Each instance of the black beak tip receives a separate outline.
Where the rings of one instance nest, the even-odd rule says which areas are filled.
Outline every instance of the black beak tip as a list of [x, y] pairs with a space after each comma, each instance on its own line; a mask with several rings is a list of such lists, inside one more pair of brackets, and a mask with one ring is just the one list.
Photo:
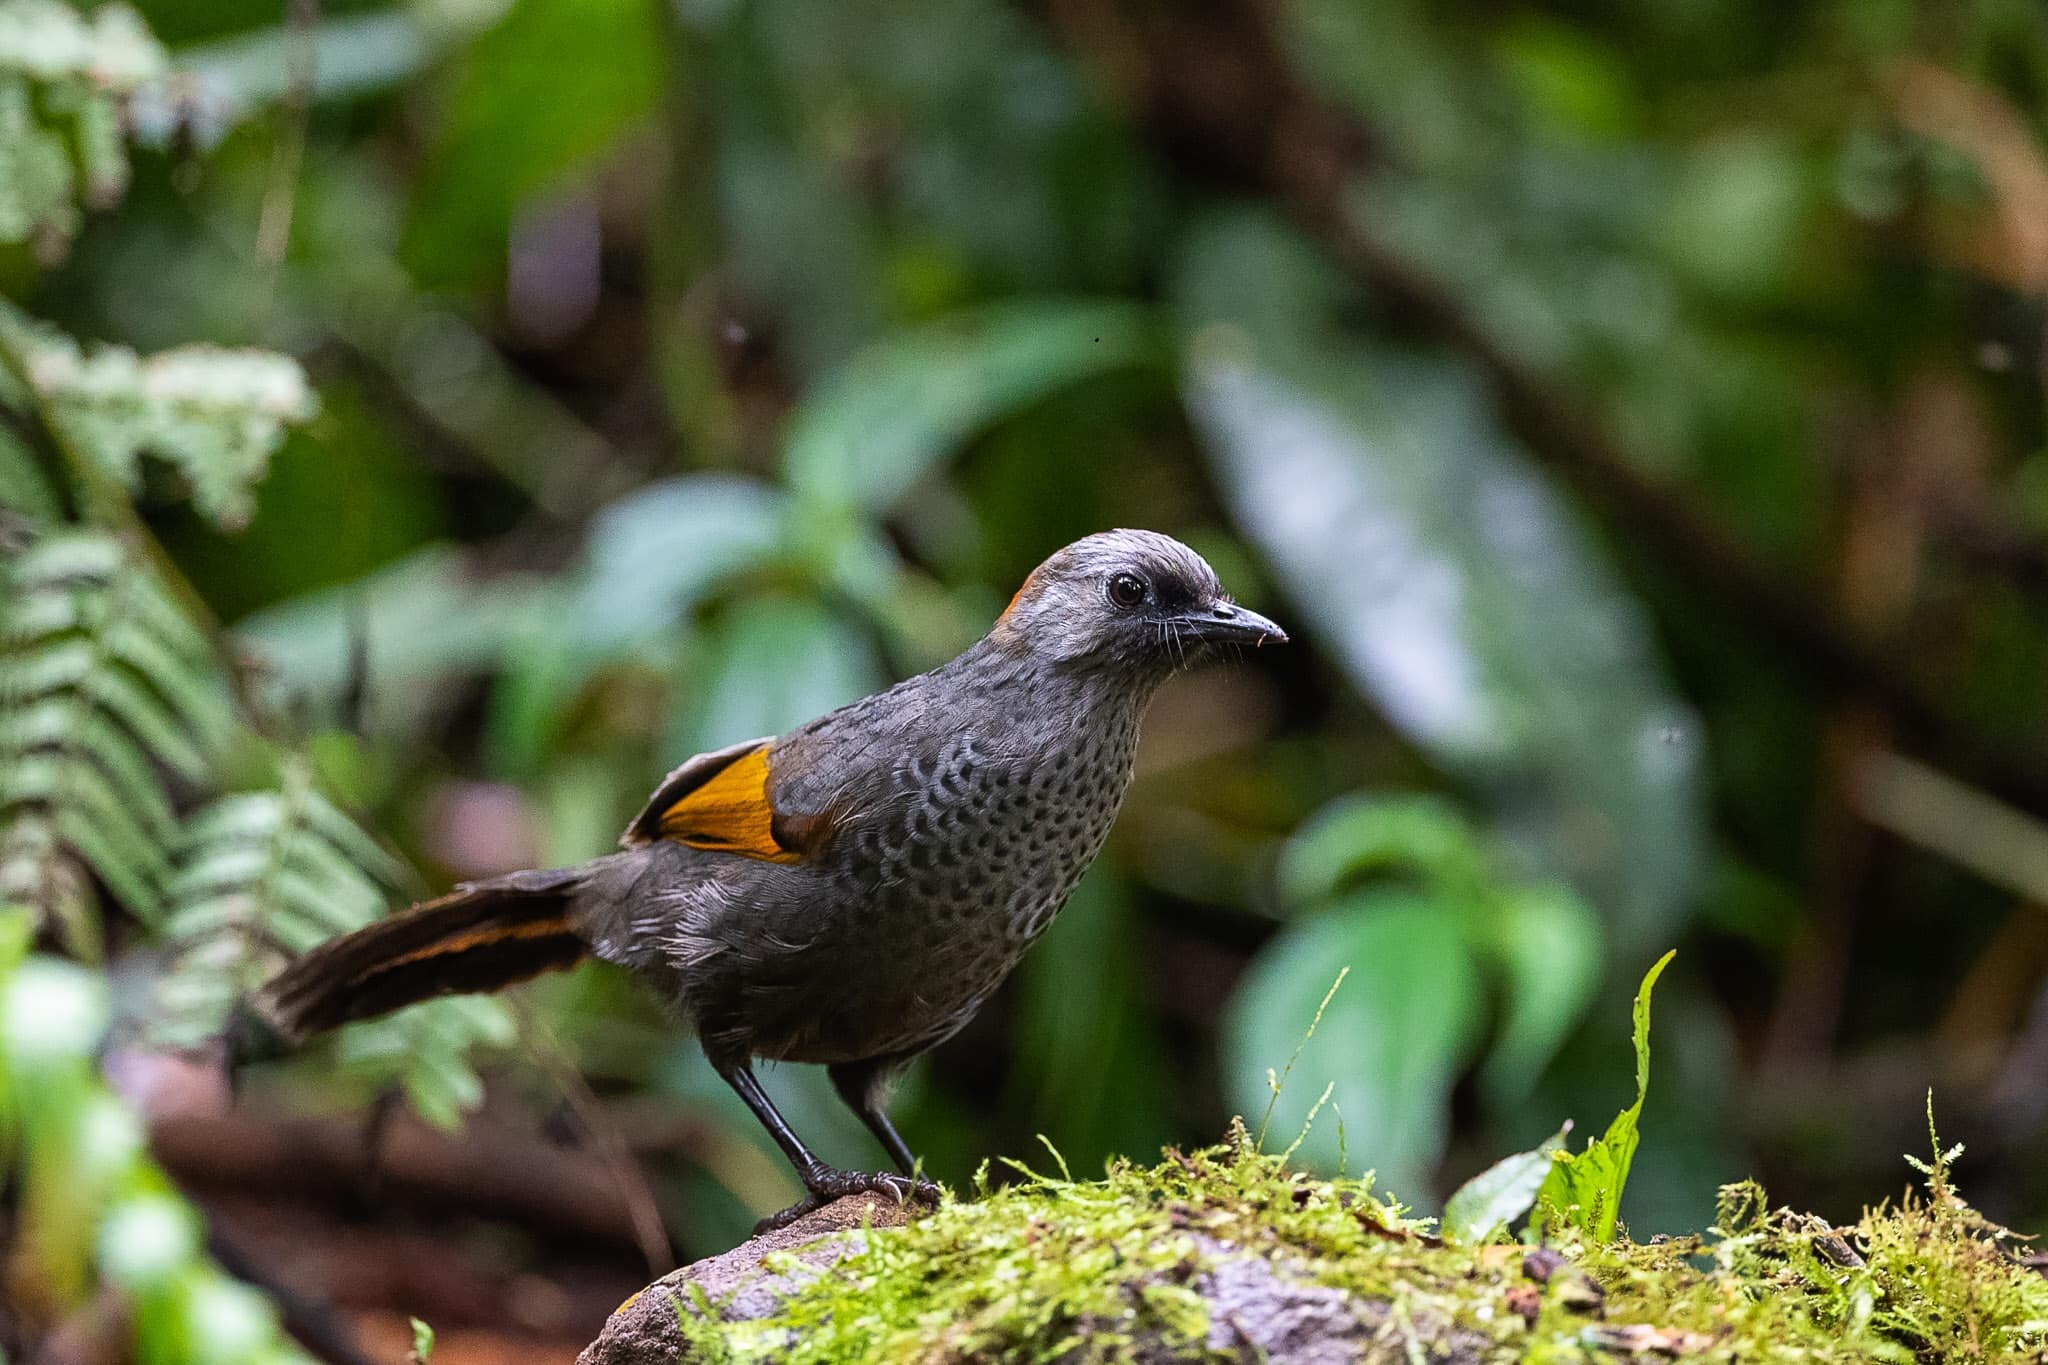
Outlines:
[[1220, 602], [1211, 606], [1196, 623], [1198, 630], [1211, 639], [1249, 643], [1255, 648], [1269, 644], [1287, 644], [1290, 638], [1282, 628], [1266, 617], [1228, 602]]

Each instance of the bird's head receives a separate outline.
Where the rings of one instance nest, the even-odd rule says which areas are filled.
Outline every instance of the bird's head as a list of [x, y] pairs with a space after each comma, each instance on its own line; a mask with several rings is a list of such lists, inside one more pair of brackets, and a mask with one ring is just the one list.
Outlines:
[[1274, 621], [1231, 602], [1210, 565], [1198, 553], [1171, 537], [1148, 531], [1116, 530], [1088, 536], [1056, 552], [1031, 573], [991, 632], [996, 641], [1073, 667], [1159, 675], [1195, 660], [1217, 646], [1285, 643], [1288, 637]]

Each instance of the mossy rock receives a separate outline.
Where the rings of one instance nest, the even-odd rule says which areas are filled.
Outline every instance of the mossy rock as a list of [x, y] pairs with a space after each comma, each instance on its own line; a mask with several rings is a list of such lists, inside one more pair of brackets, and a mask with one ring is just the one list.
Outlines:
[[1318, 1181], [1241, 1142], [1142, 1168], [1120, 1164], [1097, 1183], [1039, 1176], [911, 1219], [887, 1201], [845, 1200], [779, 1232], [667, 1276], [621, 1308], [580, 1365], [653, 1365], [657, 1362], [1136, 1362], [1223, 1361], [1299, 1365], [1345, 1362], [1580, 1362], [1691, 1359], [1723, 1362], [2048, 1361], [2048, 1283], [2009, 1252], [2010, 1235], [1975, 1215], [1936, 1175], [1928, 1195], [1870, 1212], [1852, 1228], [1768, 1207], [1754, 1185], [1730, 1186], [1710, 1237], [1595, 1246], [1449, 1245], [1362, 1180]]

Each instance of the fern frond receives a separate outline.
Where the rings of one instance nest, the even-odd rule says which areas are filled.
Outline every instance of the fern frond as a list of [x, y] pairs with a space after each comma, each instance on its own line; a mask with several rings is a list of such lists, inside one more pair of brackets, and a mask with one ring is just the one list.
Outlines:
[[169, 893], [174, 909], [162, 926], [171, 950], [165, 981], [161, 1031], [174, 1041], [191, 1042], [218, 1031], [234, 1001], [268, 979], [294, 955], [331, 936], [355, 928], [376, 916], [396, 896], [396, 887], [342, 849], [323, 831], [337, 821], [352, 825], [314, 787], [302, 763], [288, 759], [278, 790], [228, 795], [197, 811], [187, 823]]
[[0, 0], [0, 243], [36, 242], [47, 250], [68, 242], [81, 225], [81, 208], [103, 208], [119, 198], [128, 184], [129, 166], [121, 135], [120, 102], [145, 84], [161, 77], [167, 69], [166, 55], [134, 10], [124, 3], [103, 5], [87, 16], [55, 0]]
[[0, 901], [27, 906], [35, 911], [39, 922], [55, 926], [63, 949], [73, 958], [98, 959], [101, 948], [96, 898], [91, 879], [83, 863], [60, 839], [52, 821], [39, 812], [8, 820], [0, 831]]
[[65, 449], [131, 493], [139, 487], [141, 455], [146, 451], [176, 466], [189, 484], [196, 507], [216, 524], [231, 529], [245, 524], [253, 509], [253, 492], [290, 425], [309, 420], [318, 406], [312, 389], [297, 361], [275, 352], [197, 345], [178, 347], [143, 358], [127, 347], [107, 345], [86, 349], [60, 332], [0, 302], [0, 355], [24, 382]]
[[[235, 1002], [270, 978], [290, 959], [328, 938], [364, 925], [403, 897], [409, 870], [316, 789], [302, 760], [288, 758], [277, 790], [227, 795], [196, 812], [186, 823], [178, 869], [169, 887], [174, 908], [163, 927], [171, 952], [159, 993], [158, 1032], [167, 1042], [190, 1044], [217, 1033]], [[481, 1084], [466, 1059], [474, 1045], [509, 1041], [513, 1028], [503, 1006], [493, 1000], [433, 1001], [388, 1018], [352, 1025], [336, 1045], [343, 1071], [374, 1089], [398, 1083], [424, 1117], [449, 1126], [481, 1095]]]
[[171, 599], [148, 566], [134, 562], [113, 539], [88, 532], [47, 535], [7, 565], [5, 606], [0, 611], [0, 898], [32, 904], [62, 931], [71, 949], [90, 954], [98, 939], [89, 871], [132, 913], [151, 924], [160, 919], [177, 825], [171, 780], [200, 781], [234, 723], [220, 674], [205, 636]]
[[341, 1068], [364, 1084], [381, 1088], [397, 1084], [420, 1116], [447, 1130], [457, 1127], [463, 1114], [481, 1100], [484, 1086], [473, 1066], [473, 1055], [482, 1048], [504, 1049], [514, 1041], [518, 1030], [504, 1002], [486, 996], [453, 996], [432, 1000], [386, 1017], [354, 1024], [340, 1033], [336, 1055]]

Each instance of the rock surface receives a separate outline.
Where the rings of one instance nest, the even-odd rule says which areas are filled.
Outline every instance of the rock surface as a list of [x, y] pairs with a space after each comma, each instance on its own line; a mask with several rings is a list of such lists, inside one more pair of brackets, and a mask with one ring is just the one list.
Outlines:
[[[1477, 1361], [1486, 1343], [1421, 1315], [1397, 1317], [1384, 1302], [1360, 1298], [1315, 1282], [1306, 1267], [1284, 1257], [1268, 1258], [1204, 1237], [1197, 1239], [1208, 1267], [1192, 1283], [1210, 1307], [1207, 1349], [1267, 1365], [1338, 1365], [1351, 1362], [1406, 1362], [1420, 1352], [1438, 1365]], [[727, 1322], [771, 1317], [787, 1298], [844, 1258], [864, 1250], [863, 1229], [899, 1226], [906, 1211], [889, 1200], [865, 1196], [841, 1200], [776, 1232], [750, 1240], [733, 1250], [673, 1271], [619, 1307], [598, 1339], [580, 1355], [578, 1365], [682, 1365], [694, 1357], [679, 1322], [678, 1306], [698, 1302], [695, 1286]], [[1136, 1358], [1162, 1365], [1185, 1358], [1185, 1353], [1160, 1344], [1148, 1350], [1140, 1343]], [[773, 1269], [761, 1262], [779, 1252]]]
[[[721, 1317], [732, 1322], [771, 1316], [785, 1299], [843, 1257], [863, 1250], [862, 1229], [899, 1226], [906, 1220], [905, 1208], [887, 1199], [864, 1194], [841, 1199], [785, 1227], [754, 1238], [731, 1250], [675, 1270], [629, 1299], [614, 1312], [600, 1336], [579, 1356], [578, 1365], [671, 1365], [689, 1358], [677, 1316], [677, 1303], [694, 1303], [693, 1284], [720, 1310]], [[761, 1264], [765, 1256], [790, 1252], [795, 1264], [784, 1262], [774, 1271]]]

